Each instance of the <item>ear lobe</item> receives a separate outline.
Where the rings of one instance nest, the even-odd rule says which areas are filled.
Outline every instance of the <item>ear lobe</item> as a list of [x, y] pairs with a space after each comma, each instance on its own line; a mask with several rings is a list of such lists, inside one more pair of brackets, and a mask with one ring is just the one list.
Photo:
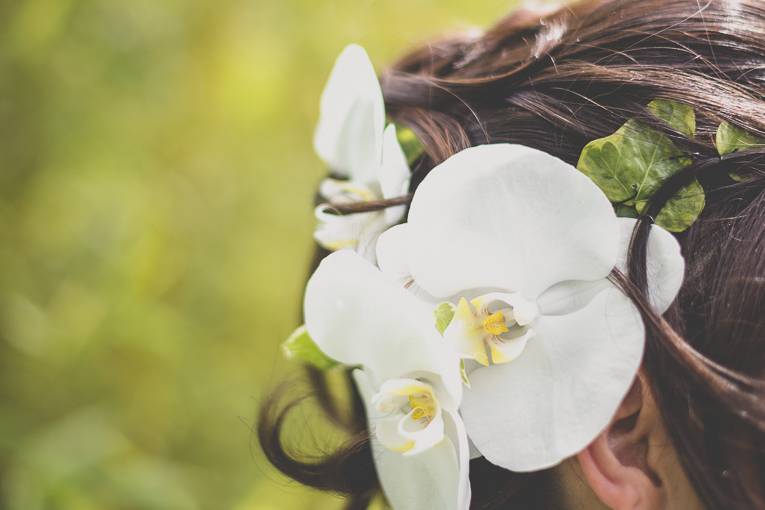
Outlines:
[[648, 451], [649, 439], [656, 425], [656, 414], [649, 397], [645, 396], [642, 382], [638, 376], [629, 394], [625, 398], [610, 425], [592, 444], [577, 456], [584, 475], [593, 492], [607, 506], [615, 510], [657, 510], [665, 507], [665, 499], [661, 481], [648, 464]]

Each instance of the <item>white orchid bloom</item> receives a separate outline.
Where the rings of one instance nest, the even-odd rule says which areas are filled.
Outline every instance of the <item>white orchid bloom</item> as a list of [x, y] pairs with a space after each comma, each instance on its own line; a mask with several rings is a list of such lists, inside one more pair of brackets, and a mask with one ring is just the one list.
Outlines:
[[[380, 267], [416, 290], [422, 302], [451, 301], [455, 313], [444, 334], [473, 368], [460, 410], [470, 439], [481, 454], [500, 467], [521, 472], [545, 469], [584, 449], [607, 426], [630, 387], [641, 362], [645, 338], [644, 326], [635, 305], [606, 279], [614, 267], [625, 269], [626, 253], [635, 220], [616, 217], [611, 204], [599, 188], [575, 168], [546, 153], [516, 145], [499, 144], [471, 148], [458, 153], [431, 171], [413, 196], [408, 222], [385, 233], [377, 244]], [[650, 300], [658, 312], [663, 313], [675, 298], [683, 279], [684, 262], [676, 239], [662, 228], [653, 225], [648, 244], [648, 280]]]
[[320, 116], [314, 139], [315, 151], [335, 175], [344, 179], [325, 179], [320, 186], [320, 195], [328, 202], [315, 209], [319, 224], [314, 237], [323, 247], [332, 250], [351, 248], [373, 260], [376, 237], [388, 227], [402, 221], [404, 206], [393, 207], [384, 211], [356, 214], [339, 214], [332, 206], [351, 202], [370, 201], [396, 197], [406, 193], [410, 174], [408, 163], [397, 138], [395, 125], [385, 126], [385, 111], [382, 91], [373, 66], [364, 49], [357, 45], [348, 45], [338, 58], [321, 98]]
[[374, 459], [384, 492], [395, 510], [447, 509], [466, 510], [469, 506], [470, 495], [468, 473], [469, 454], [466, 434], [458, 410], [462, 395], [459, 356], [438, 333], [433, 324], [430, 307], [383, 274], [369, 262], [350, 250], [341, 250], [326, 257], [309, 281], [306, 290], [304, 309], [307, 330], [322, 352], [343, 364], [361, 366], [354, 375], [367, 408]]

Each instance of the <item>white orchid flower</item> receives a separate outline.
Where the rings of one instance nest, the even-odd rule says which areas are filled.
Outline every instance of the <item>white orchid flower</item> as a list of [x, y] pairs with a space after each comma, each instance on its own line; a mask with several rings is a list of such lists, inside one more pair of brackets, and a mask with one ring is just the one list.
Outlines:
[[394, 124], [385, 127], [385, 110], [382, 91], [373, 66], [365, 50], [357, 45], [348, 45], [338, 58], [322, 95], [319, 120], [314, 139], [315, 151], [335, 175], [344, 179], [325, 179], [320, 186], [320, 195], [328, 202], [315, 209], [319, 224], [314, 237], [323, 247], [332, 250], [351, 248], [373, 260], [376, 237], [388, 227], [402, 220], [404, 213], [404, 206], [389, 208], [384, 211], [341, 215], [331, 206], [363, 201], [371, 201], [400, 196], [407, 191], [410, 172], [406, 157], [398, 141]]
[[[469, 437], [481, 455], [503, 468], [521, 472], [545, 469], [584, 449], [608, 424], [631, 385], [641, 362], [645, 338], [644, 326], [635, 305], [606, 279], [615, 266], [625, 270], [627, 248], [636, 220], [617, 218], [607, 198], [592, 181], [568, 164], [546, 153], [516, 145], [498, 144], [471, 148], [460, 152], [431, 171], [413, 196], [408, 222], [385, 233], [377, 244], [380, 268], [413, 289], [423, 302], [451, 301], [455, 313], [443, 335], [473, 367], [460, 409]], [[676, 239], [662, 228], [653, 225], [648, 244], [648, 283], [650, 300], [658, 312], [663, 313], [675, 298], [683, 279], [684, 262]]]
[[468, 473], [469, 453], [466, 433], [458, 412], [462, 391], [458, 355], [438, 333], [433, 324], [430, 306], [405, 290], [352, 250], [341, 250], [326, 257], [309, 281], [306, 290], [304, 309], [307, 332], [325, 354], [344, 364], [361, 366], [353, 373], [367, 408], [373, 453], [380, 481], [387, 498], [396, 510], [446, 509], [465, 510], [469, 507], [470, 495]]

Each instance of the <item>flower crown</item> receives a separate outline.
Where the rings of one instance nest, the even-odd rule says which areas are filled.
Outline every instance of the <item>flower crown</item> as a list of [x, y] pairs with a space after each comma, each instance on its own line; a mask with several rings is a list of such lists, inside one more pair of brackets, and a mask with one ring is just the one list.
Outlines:
[[[307, 284], [304, 305], [305, 322], [284, 345], [286, 355], [325, 370], [337, 365], [356, 367], [352, 373], [367, 409], [374, 460], [385, 495], [395, 509], [468, 509], [470, 500], [469, 459], [481, 456], [506, 469], [523, 473], [551, 467], [585, 448], [607, 426], [633, 382], [643, 355], [645, 331], [638, 309], [608, 279], [614, 268], [626, 273], [627, 252], [637, 216], [645, 214], [653, 192], [693, 162], [665, 133], [632, 119], [611, 136], [589, 143], [576, 168], [544, 152], [510, 143], [476, 146], [459, 152], [431, 170], [413, 194], [405, 222], [405, 206], [347, 215], [339, 211], [345, 204], [395, 198], [407, 193], [411, 163], [423, 153], [410, 131], [387, 125], [382, 92], [373, 67], [363, 48], [351, 44], [339, 57], [321, 99], [321, 114], [314, 141], [316, 151], [337, 178], [324, 179], [319, 192], [326, 202], [317, 208], [316, 241], [334, 252], [325, 258]], [[704, 208], [704, 191], [694, 179], [669, 199], [654, 219], [647, 243], [647, 296], [656, 312], [662, 314], [674, 300], [684, 279], [684, 258], [672, 233], [688, 229]], [[695, 135], [695, 114], [689, 106], [655, 99], [647, 110], [670, 130], [691, 138]], [[726, 123], [718, 129], [717, 148], [723, 154], [761, 143]]]

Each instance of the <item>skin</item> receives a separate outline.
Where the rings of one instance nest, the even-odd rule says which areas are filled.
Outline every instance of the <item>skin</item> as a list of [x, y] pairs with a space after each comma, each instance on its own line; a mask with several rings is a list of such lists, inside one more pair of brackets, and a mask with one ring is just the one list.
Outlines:
[[704, 508], [684, 472], [675, 449], [671, 444], [665, 427], [649, 389], [641, 375], [636, 380], [630, 393], [624, 400], [610, 426], [586, 450], [555, 468], [554, 473], [557, 497], [561, 508], [571, 510], [599, 510], [603, 509], [624, 510], [700, 510]]

